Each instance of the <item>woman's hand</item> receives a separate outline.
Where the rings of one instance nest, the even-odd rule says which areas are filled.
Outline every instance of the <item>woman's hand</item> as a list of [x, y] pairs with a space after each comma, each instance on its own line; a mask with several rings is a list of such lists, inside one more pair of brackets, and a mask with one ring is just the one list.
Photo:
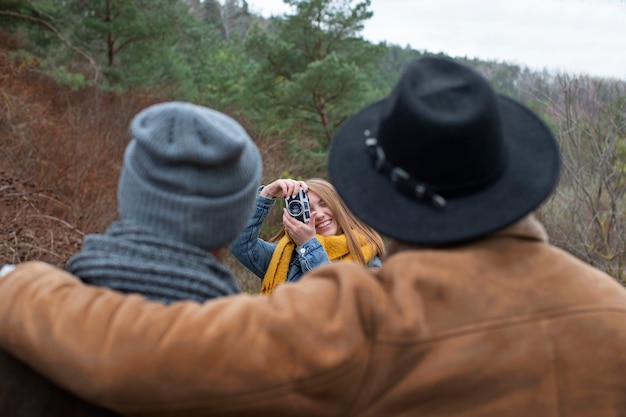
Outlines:
[[[304, 223], [296, 219], [290, 215], [287, 209], [284, 209], [283, 216], [283, 224], [292, 240], [298, 247], [315, 236], [315, 218], [312, 212], [309, 223]], [[278, 179], [265, 186], [260, 192], [260, 195], [267, 198], [283, 198], [296, 196], [301, 188], [305, 191], [309, 191], [305, 182], [287, 178], [288, 179]]]
[[289, 196], [296, 196], [300, 188], [307, 192], [308, 188], [304, 181], [299, 181], [292, 179], [278, 179], [267, 185], [260, 191], [260, 195], [267, 198], [285, 198]]
[[300, 246], [314, 237], [316, 233], [315, 226], [315, 213], [311, 211], [311, 217], [308, 223], [304, 223], [291, 216], [286, 208], [283, 211], [283, 224], [286, 229], [288, 234], [297, 246]]

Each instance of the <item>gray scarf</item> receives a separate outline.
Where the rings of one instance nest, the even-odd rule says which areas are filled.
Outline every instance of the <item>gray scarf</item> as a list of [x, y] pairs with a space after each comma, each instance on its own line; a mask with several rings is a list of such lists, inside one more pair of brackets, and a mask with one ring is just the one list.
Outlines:
[[68, 270], [86, 283], [110, 288], [126, 293], [138, 293], [152, 300], [169, 303], [181, 300], [192, 300], [203, 302], [208, 299], [238, 293], [240, 290], [231, 272], [211, 254], [197, 247], [173, 240], [145, 229], [133, 222], [126, 220], [120, 220], [112, 224], [104, 234], [90, 234], [85, 237], [82, 250], [71, 257], [67, 264]]

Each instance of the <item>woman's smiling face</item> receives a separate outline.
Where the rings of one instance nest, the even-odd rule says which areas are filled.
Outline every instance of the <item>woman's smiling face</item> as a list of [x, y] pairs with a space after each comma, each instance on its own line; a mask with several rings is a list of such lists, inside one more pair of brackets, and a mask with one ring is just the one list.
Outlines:
[[316, 233], [323, 236], [332, 236], [341, 233], [335, 219], [335, 217], [331, 209], [327, 206], [326, 202], [319, 197], [315, 192], [309, 190], [308, 195], [311, 212], [315, 214], [315, 225]]

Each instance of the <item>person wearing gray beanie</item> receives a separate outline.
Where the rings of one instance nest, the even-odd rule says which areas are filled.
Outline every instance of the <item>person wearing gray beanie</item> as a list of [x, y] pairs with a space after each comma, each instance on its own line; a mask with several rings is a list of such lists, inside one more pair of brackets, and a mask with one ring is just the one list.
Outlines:
[[257, 188], [261, 182], [262, 160], [257, 147], [241, 125], [227, 115], [205, 107], [185, 102], [165, 102], [148, 107], [135, 116], [130, 125], [132, 139], [126, 149], [118, 185], [118, 205], [119, 219], [110, 225], [104, 234], [91, 234], [85, 237], [82, 249], [68, 260], [68, 270], [89, 284], [108, 287], [126, 293], [138, 293], [152, 300], [168, 303], [184, 300], [204, 301], [208, 299], [241, 292], [232, 274], [221, 262], [228, 253], [230, 245], [246, 224], [253, 211]]

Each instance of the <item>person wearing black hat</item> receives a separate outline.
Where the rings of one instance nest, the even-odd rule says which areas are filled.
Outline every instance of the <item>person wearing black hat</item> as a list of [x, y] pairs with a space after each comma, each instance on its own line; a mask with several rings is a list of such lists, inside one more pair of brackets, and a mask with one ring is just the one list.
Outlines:
[[608, 275], [549, 244], [545, 229], [532, 214], [556, 187], [560, 166], [559, 148], [548, 127], [524, 105], [496, 94], [485, 79], [472, 69], [449, 59], [426, 57], [410, 63], [390, 96], [365, 107], [345, 122], [333, 140], [329, 156], [329, 175], [342, 198], [357, 217], [391, 240], [382, 268], [372, 269], [353, 263], [337, 263], [317, 268], [292, 285], [280, 285], [268, 296], [236, 295], [204, 303], [168, 306], [81, 284], [74, 276], [42, 263], [21, 264], [0, 280], [0, 347], [8, 349], [59, 384], [89, 400], [126, 415], [193, 416], [414, 416], [626, 416], [626, 290]]

